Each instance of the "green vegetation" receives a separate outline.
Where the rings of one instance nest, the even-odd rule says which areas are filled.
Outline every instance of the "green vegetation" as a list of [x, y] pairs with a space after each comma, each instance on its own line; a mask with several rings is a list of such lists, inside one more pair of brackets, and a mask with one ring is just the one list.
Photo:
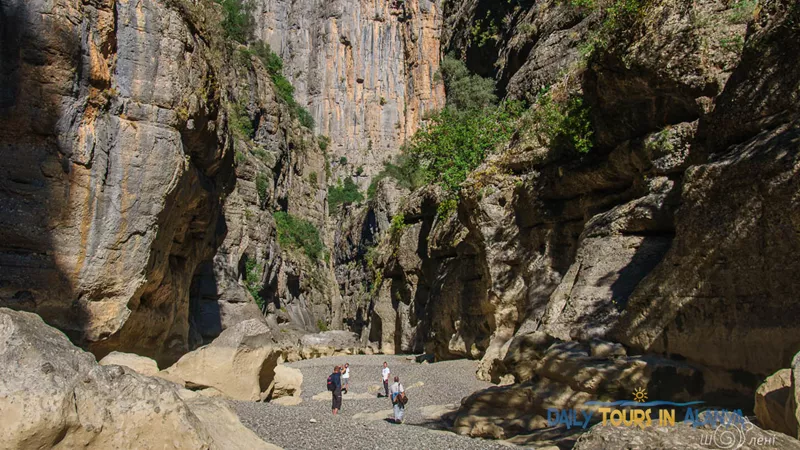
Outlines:
[[426, 181], [431, 182], [435, 180], [448, 192], [456, 194], [469, 173], [480, 165], [491, 151], [500, 144], [508, 141], [514, 133], [516, 122], [523, 110], [520, 102], [503, 102], [500, 106], [462, 111], [447, 107], [432, 117], [424, 129], [415, 134], [404, 150], [417, 161], [425, 175]]
[[544, 89], [538, 96], [536, 106], [525, 115], [522, 121], [523, 128], [532, 133], [540, 145], [562, 150], [572, 150], [582, 153], [588, 153], [593, 146], [593, 133], [589, 116], [589, 109], [583, 103], [583, 98], [576, 96], [571, 96], [564, 101], [558, 102], [554, 100], [550, 91]]
[[317, 173], [315, 172], [311, 172], [309, 175], [309, 182], [315, 187], [319, 186], [318, 185]]
[[252, 295], [260, 309], [264, 309], [264, 301], [260, 293], [262, 289], [261, 282], [261, 277], [263, 270], [263, 265], [257, 264], [255, 260], [247, 258], [245, 265], [245, 278], [244, 283], [247, 290]]
[[313, 261], [325, 256], [324, 245], [320, 237], [319, 232], [313, 223], [282, 211], [274, 213], [273, 217], [275, 219], [279, 245], [286, 247], [298, 249], [302, 249], [307, 256]]
[[315, 123], [313, 117], [307, 109], [297, 104], [294, 105], [295, 113], [300, 123], [305, 127], [309, 129], [314, 129]]
[[674, 146], [670, 140], [670, 135], [671, 133], [669, 128], [665, 128], [659, 132], [652, 135], [645, 141], [645, 147], [649, 152], [654, 153], [658, 151], [663, 151], [670, 152], [674, 151]]
[[252, 121], [247, 111], [246, 105], [242, 103], [232, 104], [229, 109], [230, 113], [229, 119], [230, 125], [236, 135], [242, 139], [251, 140], [254, 134], [254, 129]]
[[470, 31], [471, 37], [471, 41], [477, 44], [478, 47], [482, 47], [491, 41], [495, 41], [498, 39], [499, 31], [498, 26], [491, 17], [493, 11], [489, 10], [484, 19], [479, 19], [475, 21]]
[[758, 4], [758, 0], [738, 0], [733, 3], [731, 11], [729, 14], [728, 18], [731, 23], [744, 24], [748, 22], [753, 18], [755, 10]]
[[403, 213], [399, 213], [393, 217], [391, 222], [390, 229], [390, 233], [393, 238], [398, 238], [402, 232], [402, 231], [406, 229], [408, 225], [405, 222], [405, 217]]
[[493, 79], [481, 77], [470, 73], [465, 64], [461, 61], [450, 56], [445, 56], [440, 67], [440, 73], [447, 89], [447, 105], [458, 110], [466, 110], [486, 107], [494, 104], [498, 101], [495, 92], [495, 83]]
[[235, 0], [215, 0], [218, 4], [222, 5], [224, 16], [222, 26], [226, 34], [227, 38], [240, 43], [246, 43], [252, 35], [255, 25], [252, 15], [253, 5], [251, 1]]
[[257, 174], [255, 182], [260, 204], [263, 206], [267, 199], [268, 177], [262, 173]]
[[356, 176], [362, 176], [364, 173], [364, 166], [362, 165], [356, 169]]
[[744, 47], [744, 38], [739, 35], [734, 35], [736, 36], [721, 38], [719, 44], [722, 49], [728, 52], [739, 54], [743, 51]]
[[385, 177], [395, 178], [401, 186], [412, 190], [427, 183], [437, 182], [445, 191], [448, 197], [440, 206], [440, 215], [444, 215], [455, 209], [461, 184], [465, 181], [469, 172], [477, 168], [494, 149], [510, 140], [516, 129], [516, 124], [523, 110], [522, 103], [514, 101], [497, 102], [494, 80], [471, 74], [462, 61], [446, 55], [441, 66], [440, 75], [445, 84], [447, 96], [447, 104], [445, 108], [428, 116], [426, 125], [407, 142], [401, 155], [391, 162], [384, 164], [384, 169], [374, 178], [367, 195], [374, 196], [377, 183]]
[[269, 45], [261, 41], [257, 41], [250, 46], [248, 50], [249, 54], [258, 57], [270, 75], [274, 84], [276, 93], [279, 99], [290, 107], [291, 112], [300, 122], [305, 127], [310, 129], [314, 127], [314, 122], [313, 118], [307, 109], [298, 104], [294, 98], [294, 88], [287, 78], [283, 74], [283, 62], [279, 55], [272, 51]]
[[328, 190], [328, 197], [329, 209], [333, 212], [340, 205], [360, 202], [364, 200], [364, 197], [351, 177], [347, 177], [342, 183], [341, 179], [336, 186], [330, 186]]
[[346, 165], [348, 164], [348, 160], [345, 156], [341, 156], [339, 160], [339, 165]]
[[396, 156], [391, 162], [384, 162], [384, 169], [374, 177], [371, 182], [367, 191], [367, 197], [370, 199], [374, 198], [378, 183], [385, 178], [393, 178], [400, 187], [414, 191], [426, 183], [426, 178], [425, 173], [415, 159], [409, 154], [404, 153]]
[[277, 54], [272, 51], [270, 45], [261, 41], [253, 42], [246, 51], [250, 54], [259, 58], [266, 69], [271, 75], [281, 74], [283, 69], [283, 61]]
[[317, 324], [318, 329], [322, 332], [327, 331], [328, 331], [328, 327], [325, 321], [321, 319], [318, 319]]
[[247, 159], [244, 153], [237, 151], [236, 150], [234, 158], [236, 165], [240, 165], [245, 163]]
[[580, 46], [580, 54], [587, 59], [597, 49], [607, 48], [614, 37], [631, 33], [635, 29], [634, 24], [642, 16], [645, 6], [652, 0], [561, 0], [565, 3], [588, 14], [596, 10], [600, 10], [602, 15], [602, 21], [599, 31], [590, 34], [587, 42]]
[[330, 143], [330, 139], [328, 136], [320, 135], [317, 137], [318, 140], [319, 149], [326, 153]]
[[457, 198], [450, 197], [445, 199], [438, 205], [437, 209], [437, 213], [438, 217], [443, 218], [447, 217], [454, 212], [457, 208], [458, 202]]

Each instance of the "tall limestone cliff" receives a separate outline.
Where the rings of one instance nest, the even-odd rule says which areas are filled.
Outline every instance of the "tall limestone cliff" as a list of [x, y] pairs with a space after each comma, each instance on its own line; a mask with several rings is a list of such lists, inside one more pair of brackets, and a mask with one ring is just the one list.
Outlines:
[[[303, 128], [277, 98], [263, 64], [244, 47], [224, 38], [221, 8], [213, 2], [100, 0], [89, 2], [62, 0], [56, 2], [12, 1], [0, 4], [2, 37], [0, 76], [0, 211], [0, 305], [34, 312], [99, 356], [116, 349], [154, 357], [165, 365], [241, 318], [263, 317], [250, 293], [265, 299], [264, 311], [280, 310], [280, 297], [300, 323], [308, 326], [312, 312], [325, 320], [337, 295], [331, 269], [322, 259], [312, 261], [279, 243], [272, 211], [283, 211], [318, 228], [324, 242], [332, 239], [326, 231], [325, 159], [312, 132]], [[246, 260], [257, 269], [248, 277]]]
[[265, 0], [255, 2], [257, 34], [282, 56], [286, 65], [286, 75], [296, 88], [297, 102], [307, 107], [316, 120], [318, 133], [330, 137], [333, 174], [338, 178], [353, 175], [363, 189], [369, 184], [369, 178], [380, 170], [384, 161], [398, 152], [405, 139], [416, 131], [424, 115], [443, 106], [444, 94], [442, 82], [436, 75], [439, 65], [442, 12], [439, 0], [380, 1], [376, 0]]

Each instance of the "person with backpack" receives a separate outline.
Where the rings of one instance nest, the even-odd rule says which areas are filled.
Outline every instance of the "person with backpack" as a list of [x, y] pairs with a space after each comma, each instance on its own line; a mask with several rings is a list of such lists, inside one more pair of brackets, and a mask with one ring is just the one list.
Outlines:
[[332, 414], [337, 415], [342, 405], [342, 386], [341, 381], [340, 366], [335, 366], [332, 374], [327, 378], [327, 388], [332, 394]]
[[391, 373], [389, 368], [387, 362], [384, 361], [383, 365], [382, 374], [382, 380], [385, 392], [385, 396], [389, 398], [389, 383], [390, 375]]
[[403, 385], [399, 381], [399, 376], [394, 376], [394, 383], [390, 389], [391, 399], [394, 411], [394, 419], [395, 423], [401, 424], [403, 419], [405, 406], [408, 400]]
[[341, 375], [343, 387], [343, 393], [345, 394], [348, 392], [349, 388], [349, 380], [350, 376], [349, 367], [349, 363], [346, 363], [343, 368], [343, 371]]

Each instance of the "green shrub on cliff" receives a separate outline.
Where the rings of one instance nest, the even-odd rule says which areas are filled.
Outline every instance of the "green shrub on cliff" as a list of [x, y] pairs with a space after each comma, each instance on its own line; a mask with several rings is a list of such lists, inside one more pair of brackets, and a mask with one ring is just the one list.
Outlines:
[[255, 182], [260, 204], [262, 205], [266, 202], [267, 196], [268, 183], [268, 179], [266, 175], [262, 173], [257, 174]]
[[223, 16], [222, 26], [228, 38], [241, 43], [246, 43], [252, 35], [255, 25], [252, 15], [253, 5], [251, 1], [235, 0], [216, 0], [216, 2], [222, 6], [224, 17]]
[[231, 128], [238, 137], [248, 140], [252, 139], [254, 133], [254, 129], [252, 121], [250, 118], [245, 104], [241, 103], [231, 104], [229, 111], [229, 123]]
[[495, 81], [490, 78], [484, 78], [470, 72], [462, 61], [448, 55], [444, 57], [440, 67], [440, 73], [446, 88], [447, 106], [459, 110], [478, 109], [494, 105], [497, 101]]
[[516, 122], [523, 110], [522, 104], [514, 101], [507, 101], [496, 107], [461, 111], [451, 108], [446, 108], [431, 117], [428, 123], [412, 137], [405, 150], [419, 165], [428, 182], [436, 182], [447, 191], [454, 193], [458, 191], [461, 183], [466, 180], [468, 173], [478, 167], [492, 150], [500, 144], [508, 142], [516, 128]]
[[276, 94], [279, 100], [288, 105], [292, 116], [297, 118], [303, 126], [310, 129], [315, 126], [313, 117], [308, 110], [297, 103], [294, 97], [294, 88], [290, 81], [283, 74], [283, 62], [281, 57], [274, 52], [268, 44], [262, 41], [252, 42], [249, 47], [240, 51], [246, 61], [250, 61], [251, 56], [255, 56], [259, 58], [272, 79]]
[[374, 198], [378, 183], [385, 178], [391, 178], [395, 180], [400, 187], [414, 191], [426, 183], [426, 175], [420, 166], [417, 160], [407, 153], [403, 153], [394, 157], [392, 161], [384, 163], [384, 168], [372, 180], [367, 192], [367, 197], [370, 199]]
[[585, 106], [581, 97], [571, 96], [565, 100], [559, 101], [554, 100], [552, 94], [547, 89], [538, 96], [536, 105], [525, 114], [520, 124], [525, 133], [532, 134], [539, 145], [562, 150], [572, 150], [582, 153], [588, 153], [593, 146], [593, 132], [589, 116], [589, 109]]
[[405, 217], [403, 213], [399, 213], [393, 217], [391, 222], [390, 229], [391, 236], [394, 238], [398, 237], [408, 226], [405, 222]]
[[278, 241], [281, 246], [298, 249], [302, 249], [307, 256], [312, 260], [316, 260], [324, 256], [324, 245], [320, 237], [319, 232], [314, 224], [304, 219], [296, 217], [286, 212], [280, 211], [273, 214], [276, 226]]
[[332, 213], [340, 204], [348, 204], [360, 202], [364, 200], [364, 196], [360, 191], [357, 184], [353, 180], [351, 177], [347, 177], [343, 182], [341, 180], [336, 186], [330, 186], [328, 190], [328, 198], [329, 208]]
[[447, 107], [428, 116], [425, 124], [409, 141], [404, 148], [402, 155], [393, 162], [385, 164], [384, 170], [374, 179], [368, 194], [374, 195], [374, 187], [380, 179], [387, 177], [395, 178], [401, 186], [413, 190], [427, 183], [436, 182], [452, 195], [456, 195], [462, 182], [466, 180], [468, 173], [478, 167], [490, 152], [499, 145], [508, 141], [514, 132], [516, 122], [523, 110], [521, 102], [507, 101], [497, 105], [494, 80], [471, 73], [462, 61], [447, 55], [442, 62], [440, 75], [445, 84], [447, 96]]
[[263, 265], [259, 264], [258, 265], [254, 259], [247, 259], [245, 263], [245, 276], [244, 283], [247, 290], [252, 295], [260, 309], [264, 309], [264, 301], [260, 293], [262, 289], [261, 281], [261, 277], [263, 270]]

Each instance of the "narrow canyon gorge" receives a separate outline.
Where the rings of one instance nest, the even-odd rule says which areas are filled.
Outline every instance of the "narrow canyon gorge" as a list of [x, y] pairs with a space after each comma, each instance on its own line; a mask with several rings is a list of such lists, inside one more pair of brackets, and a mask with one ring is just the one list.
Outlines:
[[[414, 438], [425, 448], [672, 449], [800, 449], [800, 301], [800, 34], [800, 2], [789, 0], [1, 0], [0, 5], [0, 362], [0, 448], [188, 448], [221, 449], [330, 448], [338, 426], [355, 438], [332, 448], [403, 448]], [[378, 378], [384, 360], [400, 374], [412, 400], [406, 425], [388, 424]], [[664, 402], [677, 405], [678, 423], [647, 426], [607, 426], [602, 406], [635, 409], [637, 401], [657, 412]], [[322, 404], [324, 372], [349, 361], [356, 375], [337, 423]], [[716, 410], [746, 421], [724, 441]], [[569, 412], [595, 413], [583, 428], [558, 419]]]

